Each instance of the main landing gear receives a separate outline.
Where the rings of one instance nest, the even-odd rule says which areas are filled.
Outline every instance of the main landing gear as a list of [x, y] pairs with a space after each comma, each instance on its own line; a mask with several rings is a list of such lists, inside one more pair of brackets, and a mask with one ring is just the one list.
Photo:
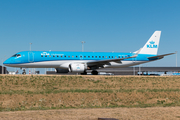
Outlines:
[[[93, 75], [98, 75], [98, 71], [94, 70], [90, 73]], [[81, 72], [81, 75], [87, 75], [87, 72], [85, 70], [82, 74]]]
[[85, 70], [82, 74], [81, 72], [81, 75], [87, 75], [87, 72]]
[[98, 75], [98, 71], [94, 70], [90, 73], [93, 75]]

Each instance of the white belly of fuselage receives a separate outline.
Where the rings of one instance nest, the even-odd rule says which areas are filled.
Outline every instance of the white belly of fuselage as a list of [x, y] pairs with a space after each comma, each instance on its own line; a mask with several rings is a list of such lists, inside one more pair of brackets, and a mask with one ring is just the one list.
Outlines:
[[[28, 68], [63, 68], [65, 69], [69, 67], [69, 64], [76, 63], [85, 63], [90, 62], [90, 61], [80, 60], [82, 61], [76, 60], [64, 61], [60, 60], [62, 61], [50, 61], [36, 62], [28, 63], [16, 64], [12, 64], [6, 65], [12, 67]], [[150, 61], [122, 61], [121, 63], [111, 62], [107, 65], [104, 65], [105, 68], [122, 67], [126, 67], [140, 64], [145, 63]], [[94, 60], [90, 60], [92, 61]]]

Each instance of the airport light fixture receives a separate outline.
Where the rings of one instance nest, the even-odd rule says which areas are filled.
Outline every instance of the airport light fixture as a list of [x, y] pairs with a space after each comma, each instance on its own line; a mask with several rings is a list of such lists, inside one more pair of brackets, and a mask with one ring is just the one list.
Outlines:
[[82, 45], [82, 52], [84, 52], [84, 45], [85, 41], [81, 41]]
[[2, 61], [2, 75], [4, 73], [3, 70], [3, 58]]
[[[5, 75], [7, 73], [5, 68], [5, 72], [3, 71]], [[5, 56], [5, 61], [6, 59], [6, 54]], [[3, 66], [3, 63], [2, 64]]]
[[141, 70], [141, 66], [139, 64], [139, 75], [140, 77]]
[[31, 52], [31, 47], [32, 43], [30, 43], [30, 50]]
[[135, 66], [133, 66], [133, 75], [135, 75]]
[[[30, 43], [30, 50], [31, 52], [31, 47], [32, 43]], [[31, 67], [31, 71], [32, 73], [32, 69]]]
[[175, 52], [176, 54], [176, 68], [177, 66], [177, 51]]

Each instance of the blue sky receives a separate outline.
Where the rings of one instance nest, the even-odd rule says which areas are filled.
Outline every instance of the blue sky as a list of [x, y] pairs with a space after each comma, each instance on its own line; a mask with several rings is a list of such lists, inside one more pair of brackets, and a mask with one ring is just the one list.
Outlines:
[[[32, 42], [32, 50], [40, 51], [41, 50], [64, 51], [81, 51], [81, 41], [85, 41], [84, 50], [87, 51], [98, 51], [134, 52], [143, 46], [156, 29], [162, 31], [158, 54], [162, 54], [179, 51], [180, 37], [180, 0], [28, 0], [0, 0], [0, 39], [1, 43], [0, 52], [0, 60], [4, 60], [18, 52], [29, 50], [29, 43]], [[146, 64], [142, 64], [145, 66], [175, 66], [175, 55], [173, 55], [164, 58], [164, 59]], [[180, 64], [178, 61], [178, 67]]]

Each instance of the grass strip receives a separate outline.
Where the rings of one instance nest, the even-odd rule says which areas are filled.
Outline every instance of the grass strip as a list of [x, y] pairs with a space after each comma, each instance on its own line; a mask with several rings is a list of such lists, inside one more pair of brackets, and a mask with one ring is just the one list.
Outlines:
[[109, 89], [103, 90], [105, 89], [72, 89], [66, 90], [68, 89], [62, 89], [58, 90], [50, 89], [52, 90], [36, 91], [32, 91], [16, 90], [4, 91], [0, 91], [0, 94], [11, 94], [9, 95], [16, 94], [48, 94], [55, 93], [53, 94], [62, 93], [70, 93], [68, 92], [75, 93], [113, 93], [126, 92], [124, 93], [138, 92], [142, 93], [149, 92], [180, 92], [180, 89], [121, 89], [115, 90]]
[[58, 106], [54, 107], [50, 107], [42, 106], [36, 107], [26, 108], [25, 106], [13, 108], [8, 108], [10, 107], [4, 108], [0, 107], [0, 112], [9, 111], [19, 111], [34, 110], [45, 110], [60, 109], [77, 109], [84, 108], [82, 109], [91, 108], [117, 108], [121, 107], [128, 108], [140, 108], [155, 107], [171, 107], [180, 106], [180, 104], [178, 103], [176, 103], [172, 102], [174, 103], [158, 104], [147, 104], [131, 105], [117, 105], [101, 106], [85, 106], [87, 107], [79, 106], [74, 107], [72, 106], [66, 107], [65, 105], [60, 107]]

